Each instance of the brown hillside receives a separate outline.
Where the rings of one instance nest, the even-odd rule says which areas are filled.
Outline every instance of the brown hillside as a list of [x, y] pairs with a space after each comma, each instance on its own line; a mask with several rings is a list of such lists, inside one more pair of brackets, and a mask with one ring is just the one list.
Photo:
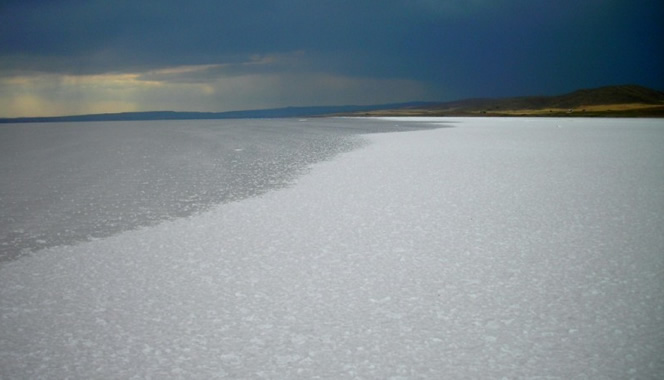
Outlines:
[[629, 104], [650, 104], [655, 105], [664, 104], [664, 93], [653, 90], [645, 87], [634, 85], [624, 85], [622, 86], [612, 86], [593, 89], [585, 89], [576, 91], [566, 95], [556, 96], [551, 98], [551, 106], [558, 106], [561, 108], [574, 108], [587, 105]]
[[469, 99], [435, 104], [422, 107], [416, 107], [376, 111], [365, 113], [365, 115], [444, 116], [466, 115], [509, 116], [527, 115], [532, 116], [551, 116], [566, 115], [572, 113], [577, 116], [627, 116], [631, 117], [648, 116], [654, 116], [661, 117], [664, 113], [664, 92], [653, 90], [639, 85], [620, 85], [589, 89], [582, 89], [566, 94], [554, 96], [534, 96], [488, 99]]
[[490, 99], [471, 99], [433, 105], [426, 108], [435, 109], [456, 109], [460, 111], [499, 110], [546, 109], [571, 109], [594, 105], [633, 104], [664, 105], [664, 93], [636, 85], [622, 85], [620, 86], [610, 86], [592, 89], [584, 89], [557, 96], [536, 96]]

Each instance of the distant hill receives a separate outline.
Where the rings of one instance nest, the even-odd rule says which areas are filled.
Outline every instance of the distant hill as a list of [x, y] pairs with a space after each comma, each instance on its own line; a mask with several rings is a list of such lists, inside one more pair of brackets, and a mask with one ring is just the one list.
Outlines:
[[469, 99], [435, 104], [431, 105], [379, 110], [363, 113], [369, 116], [469, 116], [558, 116], [562, 115], [583, 116], [612, 116], [639, 117], [643, 116], [664, 117], [664, 92], [659, 91], [636, 85], [621, 85], [579, 90], [567, 94], [555, 96], [532, 96], [501, 98], [483, 98]]
[[360, 112], [368, 112], [379, 109], [394, 109], [414, 107], [423, 107], [433, 103], [419, 102], [361, 106], [354, 105], [332, 106], [294, 107], [253, 110], [230, 111], [224, 112], [184, 112], [166, 111], [132, 112], [78, 115], [65, 116], [39, 117], [0, 118], [0, 123], [54, 122], [75, 122], [153, 120], [194, 120], [217, 119], [250, 118], [274, 118], [307, 117], [332, 114]]
[[135, 112], [43, 117], [0, 118], [0, 123], [55, 122], [158, 120], [190, 120], [246, 118], [280, 118], [326, 116], [589, 116], [640, 117], [664, 117], [664, 92], [658, 91], [637, 85], [621, 85], [579, 90], [566, 94], [554, 96], [530, 96], [503, 98], [475, 98], [441, 103], [433, 102], [416, 102], [361, 106], [353, 105], [306, 107], [292, 107], [221, 112], [181, 112], [169, 111]]

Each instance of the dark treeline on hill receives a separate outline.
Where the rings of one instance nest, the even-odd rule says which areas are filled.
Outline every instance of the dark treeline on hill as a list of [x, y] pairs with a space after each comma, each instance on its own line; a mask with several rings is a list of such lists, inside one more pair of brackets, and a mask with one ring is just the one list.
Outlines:
[[531, 109], [554, 108], [568, 109], [594, 105], [629, 104], [657, 104], [664, 105], [664, 93], [644, 87], [633, 85], [625, 85], [623, 86], [612, 86], [593, 89], [582, 89], [567, 94], [555, 96], [530, 96], [494, 99], [474, 99], [458, 101], [431, 106], [430, 108], [437, 108], [443, 106], [480, 107], [501, 107], [505, 109]]
[[659, 91], [636, 85], [621, 85], [619, 86], [609, 86], [591, 89], [582, 89], [566, 94], [554, 96], [530, 96], [503, 98], [482, 98], [468, 99], [435, 104], [422, 107], [417, 106], [398, 109], [387, 109], [369, 112], [364, 115], [417, 116], [533, 116], [608, 116], [631, 117], [664, 117], [664, 92]]

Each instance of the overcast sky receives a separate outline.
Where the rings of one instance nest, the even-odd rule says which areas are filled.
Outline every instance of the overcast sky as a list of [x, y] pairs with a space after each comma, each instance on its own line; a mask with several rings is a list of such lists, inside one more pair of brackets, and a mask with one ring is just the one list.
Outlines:
[[581, 88], [633, 83], [664, 90], [664, 2], [657, 0], [230, 0], [0, 0], [0, 116], [33, 116], [155, 110], [213, 111], [311, 105], [371, 104], [419, 100], [453, 100], [458, 98], [558, 94]]

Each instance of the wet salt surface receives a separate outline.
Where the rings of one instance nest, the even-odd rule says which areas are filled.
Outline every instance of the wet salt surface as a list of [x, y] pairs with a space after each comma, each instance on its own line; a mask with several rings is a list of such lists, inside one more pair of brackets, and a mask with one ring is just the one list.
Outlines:
[[38, 249], [109, 236], [120, 232], [203, 211], [217, 204], [259, 195], [269, 190], [285, 186], [314, 163], [361, 146], [363, 142], [356, 135], [363, 133], [409, 130], [428, 127], [414, 123], [379, 123], [368, 118], [345, 123], [343, 119], [271, 120], [242, 120], [125, 122], [23, 124], [0, 125], [0, 209], [2, 213], [0, 224], [0, 262]]
[[431, 119], [457, 128], [367, 136], [370, 145], [315, 165], [293, 185], [244, 200], [222, 204], [203, 213], [77, 245], [51, 248], [0, 266], [0, 377], [13, 378], [416, 378], [657, 378], [664, 370], [664, 176], [664, 129], [660, 120], [488, 119]]

